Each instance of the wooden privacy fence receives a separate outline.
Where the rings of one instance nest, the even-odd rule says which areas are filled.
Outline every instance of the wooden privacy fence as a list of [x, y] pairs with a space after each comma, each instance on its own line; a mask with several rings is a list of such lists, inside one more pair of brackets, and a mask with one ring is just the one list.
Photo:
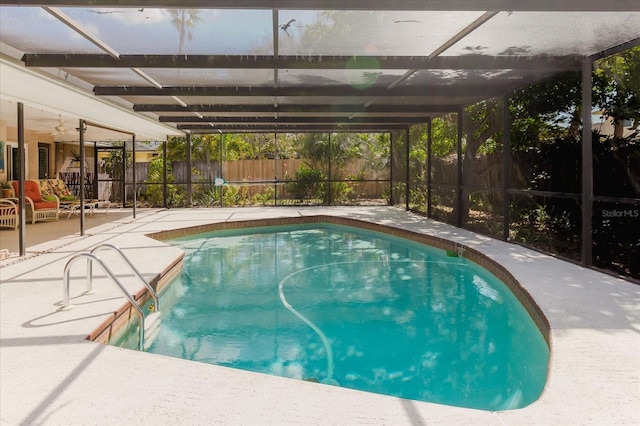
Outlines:
[[[191, 164], [191, 182], [196, 183], [212, 183], [214, 178], [222, 176], [227, 182], [258, 181], [272, 181], [276, 179], [280, 181], [295, 180], [296, 173], [302, 165], [308, 163], [303, 159], [254, 159], [250, 160], [223, 161], [221, 174], [219, 161], [193, 160]], [[333, 180], [350, 178], [357, 175], [364, 180], [389, 180], [389, 168], [378, 171], [367, 168], [365, 160], [358, 159], [349, 163], [340, 176], [334, 171]], [[172, 171], [175, 183], [184, 183], [188, 182], [189, 172], [186, 161], [171, 162]], [[136, 179], [137, 183], [143, 183], [148, 179], [149, 163], [136, 163]], [[127, 182], [132, 182], [133, 173], [132, 168], [127, 168]]]
[[[276, 180], [280, 181], [287, 180], [295, 180], [296, 173], [302, 165], [308, 164], [308, 161], [304, 159], [251, 159], [247, 160], [225, 161], [223, 164], [222, 176], [228, 181], [253, 181]], [[377, 171], [367, 168], [365, 164], [365, 160], [357, 159], [350, 162], [344, 170], [338, 174], [334, 168], [332, 179], [345, 179], [362, 173], [361, 177], [366, 180], [389, 180], [389, 173], [388, 169]], [[193, 168], [200, 171], [205, 180], [209, 180], [207, 177], [207, 170], [213, 171], [214, 177], [219, 176], [219, 167], [216, 161], [208, 170], [206, 162], [198, 161], [192, 163]], [[177, 181], [179, 176], [174, 173]]]
[[[259, 160], [248, 160], [226, 161], [222, 162], [222, 174], [220, 169], [220, 165], [218, 161], [196, 160], [191, 160], [191, 183], [198, 185], [212, 185], [215, 178], [222, 176], [227, 183], [251, 187], [250, 192], [259, 192], [268, 186], [275, 184], [275, 179], [279, 182], [294, 181], [300, 166], [308, 163], [303, 159], [261, 159]], [[370, 198], [380, 198], [383, 191], [387, 188], [390, 173], [388, 168], [378, 171], [367, 167], [365, 160], [359, 158], [349, 163], [345, 169], [339, 172], [333, 171], [331, 181], [347, 180], [354, 181], [353, 185], [354, 195]], [[186, 161], [171, 162], [171, 167], [175, 184], [186, 184], [189, 179], [189, 172]], [[148, 179], [149, 163], [136, 163], [136, 180], [138, 187], [144, 191], [146, 187], [145, 183]], [[127, 184], [133, 182], [133, 168], [127, 168]], [[279, 191], [284, 194], [286, 190], [283, 186]], [[116, 189], [117, 196], [122, 191]], [[153, 182], [159, 184], [162, 182]]]
[[253, 159], [249, 160], [225, 161], [223, 164], [223, 177], [228, 181], [234, 181], [273, 180], [277, 179], [279, 181], [295, 179], [295, 174], [302, 164], [306, 164], [304, 159]]

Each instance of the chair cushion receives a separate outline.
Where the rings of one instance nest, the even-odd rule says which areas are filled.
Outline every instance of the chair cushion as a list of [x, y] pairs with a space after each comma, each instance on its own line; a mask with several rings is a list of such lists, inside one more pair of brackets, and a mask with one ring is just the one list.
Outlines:
[[45, 179], [41, 179], [40, 181], [39, 179], [40, 191], [43, 198], [46, 196], [54, 195], [54, 192], [50, 184], [49, 180]]
[[73, 197], [73, 195], [63, 180], [59, 179], [48, 179], [47, 182], [51, 189], [51, 194], [58, 196], [61, 200], [63, 197]]
[[25, 196], [30, 197], [35, 204], [43, 201], [41, 195], [39, 183], [35, 181], [27, 180], [29, 181], [25, 181]]
[[[34, 203], [41, 202], [43, 201], [41, 195], [39, 183], [37, 181], [27, 180], [25, 183], [25, 196], [30, 198]], [[19, 193], [18, 188], [18, 182], [13, 180], [12, 184], [15, 194]]]
[[34, 208], [35, 210], [48, 209], [56, 209], [57, 207], [57, 203], [55, 202], [49, 202], [45, 201], [35, 202], [34, 200]]

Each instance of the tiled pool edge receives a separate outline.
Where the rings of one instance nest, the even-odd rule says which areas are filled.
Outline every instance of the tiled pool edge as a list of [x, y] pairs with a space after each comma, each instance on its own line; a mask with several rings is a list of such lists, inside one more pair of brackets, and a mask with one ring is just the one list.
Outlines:
[[[87, 336], [87, 340], [95, 341], [99, 343], [106, 344], [120, 331], [125, 327], [129, 326], [131, 320], [135, 319], [138, 314], [134, 310], [130, 303], [126, 302], [120, 308], [107, 318]], [[153, 279], [148, 283], [153, 287], [159, 294], [165, 286], [182, 270], [182, 266], [183, 254], [167, 267]], [[152, 297], [146, 288], [142, 288], [132, 297], [142, 306]]]

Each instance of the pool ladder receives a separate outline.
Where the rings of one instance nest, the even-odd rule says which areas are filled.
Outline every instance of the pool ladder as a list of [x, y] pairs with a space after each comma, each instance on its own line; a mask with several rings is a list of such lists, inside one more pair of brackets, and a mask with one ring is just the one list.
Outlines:
[[[97, 262], [112, 280], [120, 289], [140, 317], [139, 338], [139, 342], [138, 349], [142, 351], [147, 349], [159, 332], [160, 320], [160, 312], [159, 299], [156, 292], [153, 288], [144, 278], [133, 264], [117, 246], [107, 243], [96, 245], [90, 252], [79, 253], [71, 257], [65, 266], [63, 280], [63, 305], [61, 309], [68, 309], [71, 307], [69, 294], [70, 282], [70, 273], [72, 265], [82, 258], [87, 258], [87, 287], [84, 294], [93, 294], [93, 261]], [[153, 309], [146, 317], [140, 306], [102, 259], [95, 254], [96, 252], [110, 249], [116, 251], [127, 264], [148, 290], [154, 302]]]

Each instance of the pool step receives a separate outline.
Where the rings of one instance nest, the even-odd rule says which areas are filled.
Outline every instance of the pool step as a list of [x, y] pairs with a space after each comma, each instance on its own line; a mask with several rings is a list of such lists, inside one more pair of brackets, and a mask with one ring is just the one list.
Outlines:
[[151, 345], [153, 341], [158, 334], [160, 329], [160, 312], [156, 311], [151, 313], [145, 317], [144, 322], [144, 329], [145, 341], [143, 346], [143, 350], [147, 350]]

